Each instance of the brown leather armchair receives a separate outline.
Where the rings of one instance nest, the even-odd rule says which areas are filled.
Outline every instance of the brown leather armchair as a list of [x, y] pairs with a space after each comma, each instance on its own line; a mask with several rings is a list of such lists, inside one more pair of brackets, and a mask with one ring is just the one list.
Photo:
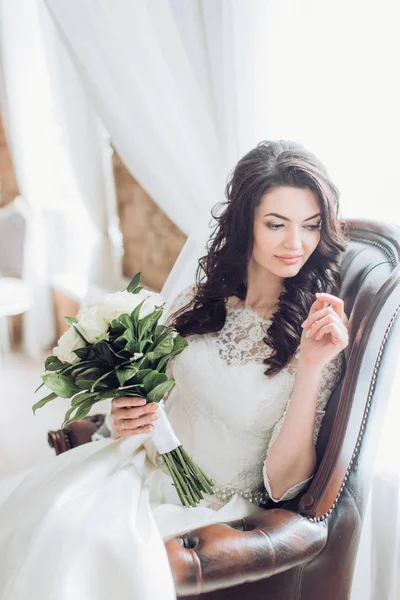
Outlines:
[[[341, 293], [349, 319], [350, 343], [346, 350], [347, 368], [343, 381], [331, 396], [317, 445], [318, 469], [309, 489], [298, 498], [278, 505], [271, 503], [262, 513], [237, 521], [206, 526], [166, 540], [166, 546], [179, 597], [212, 600], [342, 600], [349, 598], [356, 555], [371, 477], [370, 467], [400, 350], [400, 228], [382, 223], [352, 220], [350, 224], [350, 241], [342, 260], [343, 285]], [[50, 432], [50, 439], [57, 452], [87, 441], [98, 425], [89, 418], [57, 432]]]

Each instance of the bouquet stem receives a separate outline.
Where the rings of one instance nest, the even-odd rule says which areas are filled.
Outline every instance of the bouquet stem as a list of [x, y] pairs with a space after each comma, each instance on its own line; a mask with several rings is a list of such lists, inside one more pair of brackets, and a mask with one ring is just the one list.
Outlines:
[[175, 449], [169, 452], [161, 454], [166, 464], [182, 504], [188, 507], [195, 507], [203, 497], [202, 492], [213, 494], [213, 482], [199, 467], [185, 450], [181, 444]]

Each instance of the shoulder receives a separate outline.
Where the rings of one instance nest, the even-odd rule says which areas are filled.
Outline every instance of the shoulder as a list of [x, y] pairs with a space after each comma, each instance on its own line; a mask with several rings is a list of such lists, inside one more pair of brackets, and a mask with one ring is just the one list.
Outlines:
[[197, 287], [195, 284], [191, 284], [182, 290], [171, 299], [167, 304], [167, 319], [170, 319], [171, 316], [191, 302], [195, 296], [197, 291]]

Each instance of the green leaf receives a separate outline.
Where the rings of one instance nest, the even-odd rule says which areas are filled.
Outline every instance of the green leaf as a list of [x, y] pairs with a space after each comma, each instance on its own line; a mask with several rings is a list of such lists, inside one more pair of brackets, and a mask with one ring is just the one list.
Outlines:
[[98, 381], [102, 373], [100, 369], [96, 367], [91, 367], [85, 369], [79, 373], [75, 379], [75, 385], [82, 389], [90, 389], [94, 382]]
[[[81, 373], [88, 369], [90, 367], [94, 367], [95, 363], [92, 361], [83, 361], [79, 363], [78, 363], [70, 368], [70, 376], [74, 378], [75, 378]], [[61, 373], [65, 375], [65, 372]]]
[[154, 359], [155, 360], [169, 354], [173, 351], [174, 344], [174, 340], [171, 331], [171, 333], [163, 338], [156, 346], [153, 351]]
[[138, 373], [139, 368], [135, 365], [136, 366], [132, 366], [125, 368], [121, 368], [117, 369], [116, 374], [121, 387], [125, 384], [126, 380], [127, 381], [133, 377]]
[[131, 318], [134, 325], [136, 329], [137, 334], [139, 321], [140, 311], [144, 303], [146, 302], [147, 298], [146, 298], [140, 302], [132, 312], [131, 314]]
[[138, 364], [140, 369], [140, 371], [145, 370], [153, 370], [155, 369], [150, 369], [150, 362], [148, 358], [147, 353], [139, 362]]
[[121, 334], [124, 330], [125, 332], [125, 326], [121, 323], [120, 323], [119, 319], [115, 319], [111, 321], [110, 327], [111, 335], [114, 333], [116, 333]]
[[143, 382], [145, 377], [150, 373], [154, 371], [151, 369], [146, 369], [148, 368], [139, 370], [136, 377], [141, 382]]
[[69, 377], [63, 375], [57, 374], [48, 374], [41, 377], [45, 385], [59, 396], [65, 398], [69, 398], [79, 391], [79, 389], [73, 382]]
[[133, 341], [130, 341], [126, 344], [125, 349], [132, 355], [141, 351], [140, 347], [141, 347], [140, 343], [136, 341], [132, 340]]
[[67, 323], [71, 326], [78, 322], [78, 319], [76, 318], [65, 316], [64, 318]]
[[67, 411], [64, 417], [64, 421], [62, 425], [62, 429], [63, 428], [69, 423], [69, 421], [71, 414], [78, 408], [75, 406], [73, 406]]
[[96, 400], [96, 402], [99, 401], [116, 397], [118, 397], [118, 395], [122, 396], [126, 395], [122, 392], [121, 394], [118, 393], [118, 389], [116, 388], [110, 389], [112, 388], [105, 390], [97, 393]]
[[80, 348], [73, 351], [78, 357], [84, 360], [86, 359], [90, 351], [90, 347], [83, 347], [85, 348]]
[[88, 405], [84, 405], [80, 406], [76, 413], [71, 421], [72, 422], [73, 422], [81, 420], [89, 414], [92, 404]]
[[177, 336], [174, 340], [174, 347], [171, 353], [162, 357], [157, 366], [157, 370], [160, 372], [164, 372], [168, 364], [173, 358], [179, 354], [186, 348], [188, 344], [186, 340], [181, 336]]
[[175, 385], [175, 380], [169, 379], [163, 383], [162, 383], [155, 387], [152, 391], [147, 394], [148, 401], [153, 402], [159, 402], [167, 392], [168, 394]]
[[63, 368], [66, 364], [62, 362], [55, 356], [50, 356], [48, 357], [47, 357], [44, 364], [46, 372], [47, 371], [56, 371]]
[[70, 405], [75, 407], [86, 401], [95, 397], [97, 393], [95, 391], [94, 393], [90, 392], [81, 392], [73, 397]]
[[150, 314], [145, 317], [139, 322], [138, 331], [138, 336], [139, 340], [142, 340], [147, 332], [152, 329], [159, 319], [163, 313], [163, 308], [155, 310]]
[[120, 315], [118, 319], [119, 323], [123, 325], [124, 329], [130, 329], [133, 333], [134, 328], [134, 324], [132, 322], [131, 315], [127, 314], [129, 313], [125, 313], [121, 315]]
[[143, 288], [144, 290], [144, 286], [139, 286], [131, 293], [136, 294], [138, 294]]
[[101, 373], [100, 369], [97, 367], [90, 367], [82, 370], [77, 376], [75, 380], [75, 382], [80, 379], [90, 379], [94, 381], [98, 378]]
[[35, 414], [36, 410], [44, 406], [44, 405], [58, 397], [56, 393], [53, 392], [48, 395], [39, 401], [34, 404], [32, 408], [33, 412], [33, 414]]
[[152, 371], [146, 375], [143, 380], [144, 390], [146, 394], [155, 388], [160, 384], [164, 383], [168, 379], [166, 375], [156, 371]]
[[127, 291], [133, 293], [139, 285], [140, 284], [141, 274], [143, 273], [139, 272], [132, 278], [132, 279], [128, 286], [127, 287]]
[[134, 386], [129, 388], [125, 387], [124, 387], [114, 393], [113, 397], [120, 397], [124, 396], [133, 397], [138, 397], [146, 399], [146, 398], [145, 394], [141, 391], [140, 387]]
[[44, 386], [44, 383], [43, 383], [33, 392], [35, 393]]
[[121, 338], [122, 339], [126, 342], [131, 342], [138, 343], [134, 335], [133, 329], [126, 329], [123, 334], [119, 339]]
[[188, 341], [187, 343], [186, 339], [179, 335], [177, 336], [176, 336], [174, 340], [173, 351], [174, 355], [176, 355], [181, 352], [188, 346]]
[[[82, 419], [89, 414], [91, 408], [99, 399], [97, 394], [90, 394], [87, 398], [80, 403], [72, 407], [67, 412], [65, 416], [64, 421], [63, 428], [67, 424], [77, 421]], [[75, 409], [77, 411], [72, 418], [70, 417]]]

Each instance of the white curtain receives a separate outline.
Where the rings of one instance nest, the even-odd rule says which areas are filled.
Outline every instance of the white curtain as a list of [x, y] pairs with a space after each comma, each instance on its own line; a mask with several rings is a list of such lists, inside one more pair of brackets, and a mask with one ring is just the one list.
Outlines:
[[[95, 112], [51, 16], [40, 1], [41, 32], [45, 45], [47, 65], [57, 120], [62, 132], [62, 139], [71, 169], [75, 186], [76, 211], [85, 210], [93, 228], [94, 239], [88, 262], [86, 280], [89, 293], [92, 285], [111, 287], [121, 281], [122, 238], [118, 226], [117, 207], [113, 173], [112, 156], [109, 135]], [[76, 227], [76, 213], [72, 213], [72, 225]]]
[[257, 58], [263, 47], [263, 24], [265, 20], [265, 2], [256, 0], [250, 3], [240, 0], [228, 3], [221, 0], [195, 1], [175, 0], [158, 0], [154, 2], [123, 0], [113, 4], [105, 0], [83, 0], [67, 2], [46, 0], [94, 104], [126, 166], [156, 202], [190, 238], [162, 291], [167, 301], [192, 280], [198, 257], [204, 252], [205, 239], [209, 232], [210, 208], [223, 199], [227, 172], [244, 152], [259, 140], [258, 123], [263, 103]]
[[121, 264], [122, 246], [118, 228], [111, 152], [108, 135], [91, 106], [77, 76], [46, 7], [41, 0], [0, 0], [2, 114], [20, 189], [31, 209], [26, 247], [26, 275], [34, 294], [33, 308], [24, 316], [24, 344], [26, 353], [34, 357], [54, 342], [55, 334], [51, 286], [58, 286], [62, 280], [64, 288], [85, 296], [94, 284], [106, 288], [115, 287], [121, 278]]
[[52, 173], [53, 159], [53, 132], [47, 125], [52, 113], [49, 88], [43, 58], [43, 51], [38, 33], [36, 8], [31, 3], [25, 2], [21, 12], [21, 3], [13, 3], [2, 0], [0, 6], [1, 107], [6, 132], [11, 148], [13, 161], [20, 189], [30, 208], [26, 246], [27, 261], [25, 275], [33, 294], [35, 304], [25, 320], [24, 327], [28, 353], [35, 353], [37, 346], [45, 346], [53, 342], [54, 334], [53, 310], [48, 282], [48, 266], [46, 247], [46, 232], [43, 221], [44, 207], [54, 193], [56, 186]]
[[[399, 49], [397, 1], [385, 0], [378, 4], [364, 1], [325, 3], [314, 0], [273, 0], [265, 1], [251, 0], [156, 0], [120, 0], [112, 4], [106, 0], [46, 0], [87, 92], [127, 167], [165, 212], [190, 237], [163, 290], [166, 300], [193, 278], [195, 264], [207, 236], [210, 207], [222, 199], [226, 176], [239, 157], [262, 139], [290, 138], [301, 142], [323, 160], [342, 193], [342, 211], [345, 216], [365, 216], [400, 222], [400, 210], [393, 200], [397, 191], [397, 171], [399, 160], [399, 89], [396, 79]], [[379, 571], [383, 559], [374, 552], [367, 537], [378, 542], [376, 515], [387, 516], [378, 492], [383, 471], [378, 464], [363, 536], [365, 555], [359, 560], [352, 600], [380, 597], [372, 589], [364, 590], [365, 573]], [[395, 558], [384, 559], [388, 599], [399, 597]], [[385, 475], [398, 494], [399, 469], [394, 465]], [[396, 526], [392, 549], [397, 552], [399, 533]]]

